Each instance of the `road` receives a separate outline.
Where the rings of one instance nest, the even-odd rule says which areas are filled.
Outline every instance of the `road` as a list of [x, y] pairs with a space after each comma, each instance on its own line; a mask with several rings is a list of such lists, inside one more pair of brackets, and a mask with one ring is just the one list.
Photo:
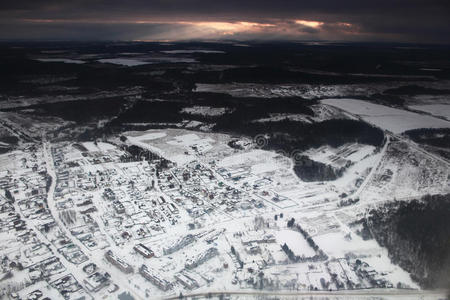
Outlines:
[[[52, 182], [47, 197], [47, 203], [50, 211], [58, 226], [71, 241], [81, 249], [88, 249], [76, 238], [75, 238], [62, 222], [59, 217], [54, 199], [54, 192], [56, 187], [57, 177], [55, 171], [53, 158], [51, 152], [51, 146], [49, 142], [43, 141], [43, 150], [47, 169], [47, 173], [51, 176]], [[104, 255], [104, 251], [101, 249], [90, 251], [87, 254], [89, 261], [94, 263], [102, 269], [111, 274], [115, 284], [119, 286], [120, 290], [128, 290], [135, 299], [143, 299], [133, 291], [136, 290], [128, 283], [123, 273], [119, 270], [113, 267], [103, 259]], [[83, 285], [80, 279], [82, 272], [81, 264], [76, 266], [70, 263], [67, 264], [70, 271], [80, 284]], [[82, 252], [86, 252], [86, 250]]]
[[0, 120], [0, 126], [4, 127], [3, 128], [19, 138], [23, 139], [23, 140], [32, 142], [36, 143], [40, 142], [38, 140], [32, 137], [27, 133], [14, 124], [14, 125], [11, 124], [4, 120]]
[[383, 160], [387, 149], [390, 142], [390, 137], [386, 135], [386, 141], [381, 150], [379, 155], [380, 157], [377, 163], [376, 162], [376, 166], [372, 167], [372, 168], [369, 173], [364, 180], [357, 190], [352, 196], [354, 198], [358, 198], [362, 192], [370, 182], [373, 176], [377, 171], [381, 165], [381, 164]]
[[[222, 292], [218, 291], [187, 294], [183, 295], [184, 297], [191, 298], [196, 298], [200, 297], [213, 299], [222, 296], [249, 296], [258, 299], [262, 297], [291, 297], [296, 299], [299, 297], [307, 297], [307, 299], [324, 299], [324, 297], [333, 297], [333, 299], [370, 299], [388, 297], [392, 296], [393, 297], [412, 300], [413, 299], [445, 299], [446, 295], [446, 291], [442, 290], [417, 290], [395, 289], [366, 289], [362, 290], [318, 291], [313, 292], [309, 291], [279, 291], [275, 292], [267, 291], [230, 291]], [[170, 300], [179, 299], [179, 297], [170, 297], [165, 299]]]

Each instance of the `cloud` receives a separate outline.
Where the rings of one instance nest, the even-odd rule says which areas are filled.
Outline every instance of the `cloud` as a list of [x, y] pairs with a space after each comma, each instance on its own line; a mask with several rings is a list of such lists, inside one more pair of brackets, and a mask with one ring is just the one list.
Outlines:
[[191, 38], [290, 39], [379, 40], [450, 43], [450, 24], [448, 20], [450, 13], [450, 0], [380, 0], [376, 1], [360, 0], [316, 0], [312, 1], [298, 0], [238, 0], [217, 1], [203, 0], [76, 0], [67, 1], [47, 0], [34, 1], [24, 0], [10, 1], [0, 0], [0, 17], [2, 24], [0, 28], [0, 38], [33, 38], [46, 39], [50, 38], [83, 39], [173, 39]]

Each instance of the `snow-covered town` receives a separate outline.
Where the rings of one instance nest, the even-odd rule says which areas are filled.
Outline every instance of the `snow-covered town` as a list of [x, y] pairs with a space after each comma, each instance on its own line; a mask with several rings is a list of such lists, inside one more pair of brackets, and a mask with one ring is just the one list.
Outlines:
[[[136, 299], [168, 298], [201, 291], [266, 290], [297, 291], [334, 291], [364, 289], [419, 289], [407, 272], [391, 262], [385, 249], [379, 246], [376, 241], [364, 239], [362, 224], [367, 209], [376, 202], [415, 197], [448, 190], [448, 166], [393, 135], [380, 147], [357, 144], [347, 144], [338, 148], [326, 146], [303, 154], [345, 172], [345, 176], [334, 181], [320, 182], [300, 181], [292, 169], [296, 159], [278, 153], [259, 149], [258, 141], [221, 134], [196, 132], [182, 129], [166, 129], [125, 133], [110, 139], [76, 143], [65, 142], [51, 143], [44, 136], [41, 142], [1, 156], [1, 248], [2, 294], [14, 299], [100, 299], [129, 295]], [[390, 198], [382, 197], [388, 187]]]

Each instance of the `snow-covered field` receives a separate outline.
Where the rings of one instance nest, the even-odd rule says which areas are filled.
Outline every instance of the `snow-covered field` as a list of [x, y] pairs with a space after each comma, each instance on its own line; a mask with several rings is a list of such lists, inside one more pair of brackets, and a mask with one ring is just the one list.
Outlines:
[[326, 99], [321, 101], [321, 103], [339, 108], [349, 113], [353, 114], [374, 125], [381, 128], [397, 134], [408, 130], [420, 128], [450, 128], [450, 122], [445, 121], [428, 115], [424, 115], [399, 109], [393, 108], [386, 106], [372, 103], [365, 101], [353, 99]]
[[215, 116], [219, 116], [230, 112], [231, 111], [227, 108], [221, 107], [199, 106], [194, 106], [190, 107], [182, 108], [181, 112], [190, 114], [195, 115], [210, 116], [214, 117]]
[[119, 65], [128, 66], [136, 66], [149, 64], [150, 62], [145, 61], [143, 60], [127, 58], [109, 58], [107, 59], [99, 59], [98, 61], [102, 63], [107, 63]]
[[286, 230], [281, 230], [276, 232], [276, 238], [278, 244], [282, 245], [286, 243], [293, 252], [297, 255], [304, 255], [305, 257], [309, 257], [314, 256], [315, 253], [313, 249], [307, 244], [306, 240], [302, 237], [300, 233], [293, 230], [284, 229]]
[[196, 53], [213, 54], [222, 54], [226, 53], [225, 51], [215, 50], [209, 50], [195, 49], [192, 49], [188, 50], [171, 50], [161, 51], [162, 53], [173, 54], [189, 54]]
[[131, 66], [136, 66], [149, 64], [168, 63], [192, 63], [196, 61], [195, 59], [187, 57], [165, 56], [157, 56], [154, 55], [150, 56], [146, 56], [131, 58], [126, 58], [121, 57], [113, 58], [105, 58], [97, 60], [102, 63], [107, 63], [126, 66], [133, 67]]
[[85, 62], [86, 61], [76, 59], [62, 58], [39, 58], [35, 60], [37, 60], [43, 62], [60, 62], [67, 63], [80, 64], [84, 64]]
[[443, 117], [448, 120], [450, 121], [450, 103], [449, 105], [443, 104], [432, 104], [428, 105], [414, 105], [408, 106], [410, 109], [425, 112], [435, 116]]
[[315, 149], [311, 149], [303, 153], [308, 156], [312, 160], [321, 162], [328, 165], [331, 165], [337, 168], [345, 167], [348, 164], [352, 163], [357, 162], [374, 153], [375, 147], [373, 146], [357, 144], [349, 144], [336, 148], [328, 146], [323, 146], [319, 148]]

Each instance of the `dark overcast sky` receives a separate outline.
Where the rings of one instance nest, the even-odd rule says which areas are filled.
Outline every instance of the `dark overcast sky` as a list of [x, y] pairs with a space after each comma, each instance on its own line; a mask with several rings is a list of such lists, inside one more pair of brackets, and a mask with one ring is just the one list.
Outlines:
[[36, 39], [91, 40], [174, 40], [197, 39], [226, 39], [249, 40], [254, 39], [277, 40], [336, 40], [359, 41], [381, 41], [450, 43], [450, 0], [315, 0], [227, 0], [221, 1], [207, 0], [24, 0], [0, 1], [0, 39]]

